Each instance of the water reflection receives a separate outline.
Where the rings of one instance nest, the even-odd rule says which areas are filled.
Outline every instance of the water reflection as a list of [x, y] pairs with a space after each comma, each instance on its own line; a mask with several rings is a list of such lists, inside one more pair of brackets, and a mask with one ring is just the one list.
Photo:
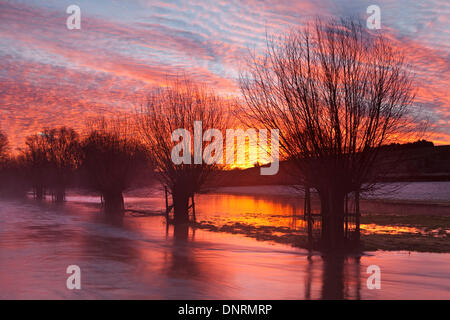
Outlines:
[[323, 299], [344, 299], [344, 257], [340, 255], [328, 255], [326, 256], [322, 256], [323, 262], [322, 292], [321, 297]]
[[[308, 300], [311, 299], [324, 299], [328, 300], [345, 299], [360, 299], [361, 281], [361, 269], [360, 262], [361, 256], [357, 255], [331, 254], [322, 254], [319, 260], [316, 252], [308, 251], [306, 259], [304, 275], [303, 298]], [[201, 268], [196, 258], [195, 233], [195, 229], [185, 224], [173, 226], [173, 244], [170, 258], [168, 262], [167, 271], [170, 278], [181, 278], [193, 280], [198, 279], [206, 282], [213, 283], [217, 281], [217, 278], [212, 278], [207, 274], [212, 272], [207, 268]], [[223, 279], [225, 275], [222, 272], [219, 277]], [[315, 290], [314, 287], [320, 287], [320, 290]]]
[[314, 269], [313, 265], [313, 261], [311, 252], [309, 252], [307, 258], [307, 262], [305, 272], [306, 276], [305, 277], [305, 283], [304, 288], [305, 286], [305, 291], [304, 296], [305, 300], [310, 300], [311, 298], [311, 287], [313, 279], [313, 274], [312, 274]]
[[[446, 298], [450, 298], [450, 274], [447, 267], [450, 262], [450, 255], [444, 254], [377, 252], [372, 255], [354, 256], [324, 255], [265, 241], [258, 241], [241, 235], [194, 230], [186, 225], [169, 227], [167, 235], [163, 217], [112, 217], [104, 215], [97, 204], [67, 202], [64, 206], [32, 202], [0, 201], [0, 298], [63, 298], [74, 299], [97, 298], [120, 299], [136, 298], [141, 299], [307, 299]], [[68, 291], [65, 286], [67, 265], [78, 264], [82, 271], [82, 291]], [[382, 291], [368, 290], [365, 285], [367, 265], [378, 264], [382, 269]], [[210, 204], [209, 216], [227, 216], [228, 206], [218, 207], [217, 197], [216, 206]], [[264, 208], [262, 216], [271, 214], [267, 200], [259, 199], [257, 211]], [[240, 207], [235, 203], [236, 209], [229, 214], [234, 220]], [[281, 203], [277, 214], [283, 214]], [[246, 211], [252, 210], [247, 206]]]
[[321, 295], [321, 299], [360, 299], [361, 297], [360, 290], [361, 292], [361, 273], [360, 256], [346, 256], [338, 254], [330, 254], [322, 256], [323, 262], [322, 290]]
[[[307, 223], [304, 219], [304, 201], [301, 196], [273, 195], [268, 194], [262, 195], [212, 194], [205, 194], [200, 196], [197, 202], [197, 217], [199, 221], [204, 221], [218, 226], [240, 224], [255, 227], [275, 227], [284, 232], [295, 232], [299, 234], [306, 234]], [[364, 200], [361, 204], [361, 214], [376, 214], [413, 215], [420, 214], [450, 216], [450, 206], [430, 205], [416, 205], [408, 203], [381, 203], [380, 201]], [[371, 224], [361, 224], [362, 234], [397, 234], [422, 232], [417, 228], [402, 226], [391, 226]], [[320, 203], [316, 198], [311, 201], [312, 214], [320, 214]], [[313, 226], [314, 230], [320, 229], [320, 222], [316, 219]]]
[[173, 225], [173, 237], [171, 251], [171, 255], [168, 264], [167, 270], [169, 277], [190, 279], [194, 279], [202, 275], [199, 264], [196, 259], [195, 247], [193, 247], [191, 241], [194, 240], [189, 238], [189, 234], [190, 228], [188, 224], [179, 224], [177, 225]]

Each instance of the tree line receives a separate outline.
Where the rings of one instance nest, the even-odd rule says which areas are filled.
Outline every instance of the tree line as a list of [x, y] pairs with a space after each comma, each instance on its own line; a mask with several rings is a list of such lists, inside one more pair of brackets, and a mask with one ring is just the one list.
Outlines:
[[147, 165], [147, 158], [146, 151], [138, 140], [125, 134], [113, 120], [99, 119], [95, 125], [91, 127], [83, 137], [72, 128], [64, 127], [43, 130], [26, 138], [24, 147], [15, 155], [8, 154], [9, 149], [6, 137], [2, 132], [0, 136], [3, 142], [0, 148], [1, 160], [1, 189], [3, 194], [12, 195], [23, 195], [31, 189], [35, 198], [39, 200], [44, 199], [46, 193], [51, 194], [55, 202], [61, 202], [65, 200], [66, 189], [70, 186], [83, 187], [99, 193], [102, 197], [105, 208], [108, 212], [116, 211], [124, 208], [122, 193], [129, 188], [142, 169], [143, 172]]
[[[0, 173], [1, 177], [0, 186], [4, 194], [26, 194], [31, 188], [35, 199], [41, 200], [45, 198], [45, 194], [51, 194], [55, 202], [64, 202], [67, 186], [81, 187], [96, 192], [101, 195], [105, 211], [109, 213], [123, 213], [124, 209], [123, 193], [140, 182], [148, 185], [149, 180], [157, 180], [167, 188], [173, 200], [174, 218], [175, 223], [187, 223], [189, 219], [188, 208], [189, 199], [201, 191], [208, 177], [221, 168], [217, 165], [205, 163], [197, 164], [175, 164], [171, 158], [173, 146], [172, 132], [179, 128], [193, 129], [194, 121], [201, 120], [205, 130], [214, 128], [220, 130], [227, 128], [227, 120], [231, 103], [220, 97], [211, 89], [184, 78], [172, 81], [166, 88], [158, 89], [148, 95], [146, 102], [135, 113], [109, 118], [100, 118], [88, 121], [82, 135], [71, 128], [63, 127], [48, 129], [26, 137], [24, 145], [16, 156], [11, 154], [6, 135], [0, 132]], [[194, 154], [193, 145], [190, 154]]]
[[[202, 121], [205, 128], [224, 129], [237, 119], [241, 124], [251, 128], [280, 129], [280, 157], [294, 163], [296, 169], [291, 172], [300, 184], [316, 189], [320, 198], [322, 214], [322, 241], [332, 247], [343, 245], [344, 200], [347, 195], [368, 189], [389, 166], [384, 165], [382, 170], [375, 165], [385, 153], [379, 152], [382, 146], [409, 136], [414, 122], [414, 89], [412, 73], [403, 53], [392, 46], [382, 34], [368, 31], [359, 23], [352, 20], [324, 20], [316, 19], [304, 27], [294, 29], [282, 36], [267, 37], [266, 50], [261, 54], [252, 54], [241, 73], [239, 81], [242, 97], [239, 101], [222, 98], [211, 88], [183, 79], [150, 93], [146, 103], [136, 113], [132, 124], [118, 120], [102, 121], [92, 125], [87, 136], [82, 139], [74, 130], [67, 128], [50, 129], [28, 137], [21, 155], [9, 161], [9, 171], [24, 174], [33, 187], [37, 198], [41, 198], [43, 188], [49, 188], [55, 193], [57, 201], [63, 201], [65, 188], [76, 170], [85, 171], [88, 186], [102, 194], [106, 208], [123, 208], [123, 193], [145, 166], [151, 166], [151, 170], [163, 185], [167, 187], [173, 199], [175, 223], [185, 223], [190, 219], [187, 212], [189, 198], [200, 191], [213, 172], [224, 168], [215, 164], [174, 164], [171, 160], [172, 145], [171, 134], [177, 128], [193, 129], [194, 121]], [[7, 150], [6, 137], [0, 134], [0, 155]]]

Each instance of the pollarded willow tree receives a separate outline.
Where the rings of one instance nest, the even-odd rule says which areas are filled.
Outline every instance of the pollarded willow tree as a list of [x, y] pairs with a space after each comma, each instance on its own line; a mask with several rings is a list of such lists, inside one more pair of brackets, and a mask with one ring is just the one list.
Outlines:
[[[140, 111], [138, 115], [138, 124], [147, 147], [150, 159], [161, 183], [168, 188], [173, 200], [174, 218], [174, 224], [183, 224], [189, 222], [189, 199], [202, 190], [207, 179], [223, 162], [223, 156], [220, 149], [213, 146], [223, 146], [222, 133], [227, 126], [228, 116], [228, 103], [205, 86], [197, 84], [187, 79], [180, 79], [170, 82], [170, 86], [156, 90], [148, 95], [147, 103]], [[175, 160], [182, 157], [182, 161]]]
[[129, 189], [137, 179], [140, 176], [146, 171], [148, 162], [146, 150], [136, 134], [134, 127], [128, 119], [123, 117], [115, 119], [107, 119], [103, 118], [93, 121], [87, 125], [89, 126], [87, 136], [82, 142], [82, 149], [83, 155], [82, 168], [86, 177], [85, 179], [88, 187], [100, 193], [103, 199], [105, 212], [108, 214], [123, 214], [124, 210], [124, 203], [123, 192]]
[[268, 39], [265, 54], [261, 56], [254, 56], [239, 80], [246, 105], [247, 120], [262, 127], [280, 129], [280, 149], [285, 158], [291, 160], [298, 169], [299, 181], [317, 190], [321, 201], [322, 219], [322, 241], [328, 247], [342, 246], [344, 239], [344, 200], [346, 195], [376, 181], [382, 166], [377, 167], [380, 146], [391, 141], [408, 126], [410, 108], [413, 100], [413, 93], [411, 75], [403, 55], [380, 34], [371, 34], [360, 24], [350, 20], [335, 20], [323, 21], [318, 19], [304, 27], [293, 30], [286, 36], [276, 39]]
[[50, 166], [50, 185], [54, 190], [56, 202], [61, 202], [65, 200], [65, 196], [66, 188], [72, 180], [76, 169], [79, 167], [81, 160], [81, 146], [78, 133], [73, 128], [62, 127], [58, 128], [44, 130], [40, 135], [46, 140], [47, 156]]
[[48, 144], [47, 137], [44, 135], [39, 133], [33, 135], [27, 136], [25, 142], [25, 147], [22, 151], [22, 156], [23, 156], [26, 174], [28, 179], [31, 183], [34, 193], [35, 199], [42, 200], [45, 196], [45, 189], [50, 185], [49, 179], [51, 170], [51, 166], [48, 155]]
[[25, 143], [27, 148], [23, 151], [25, 158], [27, 167], [35, 192], [36, 198], [41, 199], [44, 197], [44, 188], [49, 187], [55, 192], [55, 201], [60, 202], [64, 201], [66, 186], [70, 183], [74, 173], [80, 163], [80, 144], [79, 137], [75, 130], [65, 127], [46, 129], [39, 133], [34, 135], [28, 136]]

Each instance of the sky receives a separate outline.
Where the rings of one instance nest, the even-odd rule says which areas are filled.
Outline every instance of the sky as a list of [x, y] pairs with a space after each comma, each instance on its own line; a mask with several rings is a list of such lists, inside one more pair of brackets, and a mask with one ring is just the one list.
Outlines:
[[[6, 132], [13, 147], [20, 147], [27, 135], [39, 132], [42, 128], [66, 125], [78, 129], [83, 127], [87, 118], [111, 115], [117, 112], [132, 111], [143, 102], [144, 94], [156, 86], [165, 84], [168, 77], [185, 74], [213, 87], [221, 94], [240, 96], [237, 77], [248, 56], [249, 51], [262, 52], [266, 34], [285, 34], [290, 28], [300, 25], [317, 16], [328, 17], [356, 17], [365, 22], [368, 16], [366, 8], [375, 4], [381, 8], [381, 30], [399, 50], [404, 50], [414, 70], [417, 90], [415, 106], [421, 110], [429, 121], [427, 139], [437, 144], [450, 144], [450, 6], [449, 0], [406, 1], [402, 0], [379, 0], [363, 1], [341, 0], [235, 0], [228, 1], [188, 0], [171, 1], [149, 0], [99, 0], [76, 1], [72, 0], [18, 1], [0, 0], [0, 129]], [[81, 30], [69, 30], [66, 25], [68, 7], [74, 4], [81, 8]]]

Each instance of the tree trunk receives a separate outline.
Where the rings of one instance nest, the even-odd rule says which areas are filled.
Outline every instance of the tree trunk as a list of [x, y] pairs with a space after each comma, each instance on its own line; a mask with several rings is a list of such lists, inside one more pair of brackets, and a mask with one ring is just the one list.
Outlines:
[[35, 187], [35, 198], [38, 200], [43, 200], [44, 198], [44, 187], [40, 185], [39, 185]]
[[105, 211], [108, 213], [119, 213], [123, 212], [124, 208], [124, 202], [123, 195], [121, 191], [111, 191], [103, 194], [104, 204]]
[[186, 192], [182, 191], [172, 192], [174, 211], [174, 222], [175, 224], [179, 224], [188, 223], [189, 221], [189, 194]]
[[189, 225], [186, 223], [182, 224], [174, 224], [174, 239], [177, 241], [184, 241], [188, 240], [189, 229]]
[[322, 256], [323, 262], [322, 285], [322, 300], [332, 300], [343, 299], [345, 298], [344, 293], [344, 262], [345, 258], [344, 255], [336, 254], [331, 253], [326, 255]]
[[322, 243], [325, 249], [339, 249], [344, 247], [345, 236], [344, 229], [344, 213], [345, 195], [340, 191], [331, 189], [325, 192], [318, 193], [321, 201], [322, 221]]
[[65, 200], [65, 188], [63, 187], [58, 187], [56, 190], [56, 197], [55, 201], [58, 203], [64, 202]]

